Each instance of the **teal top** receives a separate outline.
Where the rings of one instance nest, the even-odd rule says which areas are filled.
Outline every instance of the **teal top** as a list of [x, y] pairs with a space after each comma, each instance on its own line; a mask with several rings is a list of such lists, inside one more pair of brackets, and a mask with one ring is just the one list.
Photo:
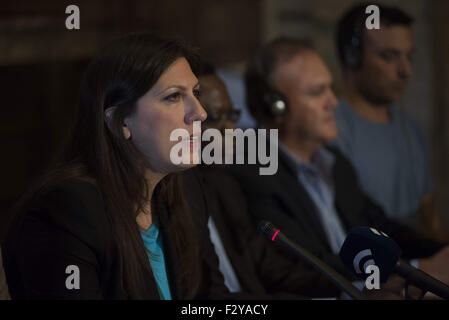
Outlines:
[[159, 235], [159, 223], [156, 218], [149, 229], [145, 231], [141, 231], [141, 235], [145, 246], [147, 250], [147, 253], [149, 260], [153, 273], [158, 289], [159, 295], [162, 300], [171, 300], [171, 294], [166, 271], [163, 249], [162, 236]]

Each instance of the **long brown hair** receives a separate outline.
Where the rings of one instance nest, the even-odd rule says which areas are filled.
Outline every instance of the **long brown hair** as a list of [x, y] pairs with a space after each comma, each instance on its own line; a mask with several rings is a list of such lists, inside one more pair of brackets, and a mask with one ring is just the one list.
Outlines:
[[[125, 139], [122, 132], [124, 118], [136, 111], [136, 101], [154, 85], [165, 70], [178, 58], [183, 57], [187, 59], [195, 72], [195, 54], [189, 47], [180, 41], [164, 39], [149, 33], [136, 33], [116, 40], [103, 49], [88, 66], [81, 85], [78, 115], [73, 129], [63, 149], [57, 168], [50, 176], [52, 181], [70, 177], [89, 179], [99, 187], [106, 205], [106, 213], [113, 229], [121, 259], [123, 288], [127, 293], [129, 298], [136, 299], [143, 297], [142, 286], [143, 274], [151, 269], [146, 252], [135, 218], [148, 202], [149, 187], [144, 175], [146, 160], [129, 139]], [[180, 271], [178, 287], [182, 288], [180, 299], [188, 299], [194, 297], [199, 285], [201, 275], [198, 248], [193, 229], [193, 222], [184, 199], [179, 174], [169, 174], [157, 185], [159, 200], [167, 202], [169, 211], [170, 232], [175, 241], [174, 245], [180, 259]], [[116, 107], [108, 126], [105, 122], [105, 110], [112, 106]]]

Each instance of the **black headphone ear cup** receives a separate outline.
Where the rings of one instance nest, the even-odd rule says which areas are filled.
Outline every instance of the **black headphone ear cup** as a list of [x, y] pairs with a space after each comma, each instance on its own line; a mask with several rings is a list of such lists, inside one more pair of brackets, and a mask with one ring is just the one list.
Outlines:
[[284, 96], [279, 92], [273, 89], [268, 82], [268, 76], [266, 68], [263, 62], [264, 58], [261, 54], [256, 57], [255, 62], [255, 70], [257, 71], [258, 79], [258, 87], [261, 93], [262, 107], [265, 113], [272, 117], [281, 116], [287, 112], [287, 101]]
[[360, 50], [354, 47], [346, 47], [344, 51], [345, 57], [345, 61], [346, 65], [352, 69], [356, 69], [360, 67]]
[[345, 62], [348, 67], [352, 69], [356, 69], [360, 68], [361, 64], [361, 44], [360, 39], [357, 35], [353, 34], [351, 37], [350, 42], [344, 49], [344, 54]]

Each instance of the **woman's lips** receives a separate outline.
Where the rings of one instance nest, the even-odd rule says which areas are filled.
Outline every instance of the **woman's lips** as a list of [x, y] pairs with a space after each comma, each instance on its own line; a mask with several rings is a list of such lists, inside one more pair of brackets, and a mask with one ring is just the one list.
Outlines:
[[200, 145], [200, 142], [201, 140], [199, 135], [190, 135], [189, 139], [183, 140], [187, 143], [189, 143], [190, 147], [194, 149], [198, 149]]

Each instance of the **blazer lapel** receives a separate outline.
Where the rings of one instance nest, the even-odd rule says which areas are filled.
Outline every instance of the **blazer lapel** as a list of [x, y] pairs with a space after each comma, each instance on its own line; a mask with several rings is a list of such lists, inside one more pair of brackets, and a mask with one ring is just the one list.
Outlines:
[[336, 158], [334, 167], [335, 195], [336, 208], [342, 223], [346, 230], [352, 226], [359, 225], [364, 225], [356, 215], [352, 214], [353, 213], [359, 212], [359, 206], [360, 206], [356, 193], [353, 189], [351, 183], [354, 178], [352, 172], [348, 172], [342, 164], [342, 158], [336, 152], [329, 148], [335, 154]]
[[330, 249], [330, 244], [329, 244], [323, 227], [318, 215], [317, 208], [303, 185], [299, 181], [295, 163], [280, 149], [279, 152], [279, 172], [278, 170], [279, 177], [278, 181], [281, 183], [280, 190], [283, 190], [282, 198], [285, 199], [285, 203], [291, 206], [291, 211], [295, 216], [303, 225], [304, 229], [313, 228], [313, 234], [318, 234], [319, 238], [327, 240], [323, 243]]
[[179, 273], [177, 269], [179, 265], [178, 256], [174, 244], [174, 240], [171, 231], [170, 223], [168, 219], [169, 209], [162, 199], [156, 199], [157, 214], [160, 220], [159, 228], [159, 232], [162, 237], [163, 248], [165, 264], [172, 300], [182, 299], [180, 290], [179, 285], [179, 280], [177, 276]]

